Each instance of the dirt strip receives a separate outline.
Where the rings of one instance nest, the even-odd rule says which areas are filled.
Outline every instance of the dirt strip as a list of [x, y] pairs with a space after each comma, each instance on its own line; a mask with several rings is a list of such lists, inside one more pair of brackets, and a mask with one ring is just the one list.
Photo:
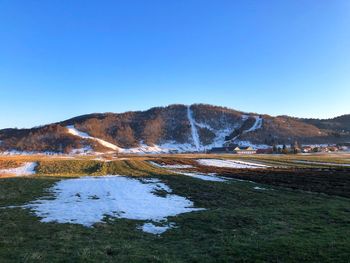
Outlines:
[[242, 169], [224, 168], [199, 165], [197, 161], [193, 159], [172, 160], [170, 159], [163, 158], [155, 161], [160, 163], [173, 164], [191, 165], [195, 168], [187, 169], [185, 170], [190, 172], [211, 173], [215, 173], [220, 176], [237, 179], [253, 181], [259, 183], [301, 190], [345, 197], [350, 198], [350, 168], [274, 168], [252, 169]]

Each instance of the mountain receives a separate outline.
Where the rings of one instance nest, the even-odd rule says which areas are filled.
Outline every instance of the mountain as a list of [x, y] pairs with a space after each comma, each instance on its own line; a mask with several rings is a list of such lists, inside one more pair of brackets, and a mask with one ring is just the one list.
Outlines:
[[6, 129], [0, 130], [0, 151], [53, 152], [61, 152], [68, 153], [81, 151], [133, 153], [148, 152], [178, 152], [201, 151], [232, 144], [247, 145], [252, 145], [256, 147], [266, 147], [273, 144], [290, 144], [296, 140], [300, 143], [314, 144], [350, 142], [350, 114], [327, 120], [309, 119], [304, 119], [282, 116], [273, 117], [268, 115], [246, 113], [227, 108], [203, 104], [195, 104], [190, 106], [182, 105], [172, 105], [165, 107], [157, 107], [144, 111], [132, 111], [118, 114], [114, 113], [89, 114], [77, 117], [64, 121], [30, 129]]

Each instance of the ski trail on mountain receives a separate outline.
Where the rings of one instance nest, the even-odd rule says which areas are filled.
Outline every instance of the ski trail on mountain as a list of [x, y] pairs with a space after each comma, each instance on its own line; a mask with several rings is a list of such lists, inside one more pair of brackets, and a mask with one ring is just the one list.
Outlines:
[[253, 117], [255, 118], [255, 123], [253, 124], [251, 128], [243, 132], [244, 133], [246, 133], [254, 131], [261, 128], [262, 126], [262, 118], [258, 116]]
[[78, 130], [73, 126], [75, 125], [70, 125], [65, 128], [67, 128], [69, 133], [73, 135], [77, 136], [84, 139], [89, 139], [97, 141], [97, 142], [106, 147], [117, 151], [122, 152], [123, 149], [113, 144], [101, 139], [94, 137], [93, 137], [86, 133]]
[[197, 129], [195, 123], [194, 119], [193, 118], [192, 112], [189, 105], [188, 107], [187, 105], [187, 113], [188, 119], [190, 123], [191, 127], [191, 133], [193, 141], [197, 151], [199, 151], [200, 147], [200, 141]]
[[[258, 130], [258, 129], [262, 128], [263, 118], [259, 116], [254, 116], [255, 120], [254, 124], [248, 129], [243, 131], [231, 139], [225, 142], [235, 142], [241, 135]], [[244, 122], [248, 120], [249, 116], [247, 115], [242, 115], [242, 118], [243, 124], [242, 124], [243, 126]]]

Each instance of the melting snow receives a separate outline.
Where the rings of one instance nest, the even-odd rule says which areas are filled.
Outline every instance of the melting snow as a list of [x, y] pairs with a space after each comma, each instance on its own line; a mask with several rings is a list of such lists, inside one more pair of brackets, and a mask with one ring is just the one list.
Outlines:
[[[229, 140], [228, 142], [234, 142], [239, 144], [239, 146], [251, 146], [254, 148], [268, 148], [268, 146], [266, 145], [256, 145], [252, 144], [248, 141], [242, 141], [238, 140], [239, 137], [243, 134], [244, 134], [255, 131], [258, 129], [262, 128], [263, 118], [258, 116], [254, 116], [255, 120], [254, 124], [248, 129], [243, 131], [242, 132], [242, 133]], [[242, 121], [245, 122], [249, 117], [248, 115], [242, 115]]]
[[19, 167], [6, 169], [0, 169], [0, 174], [8, 174], [20, 176], [24, 176], [31, 175], [35, 174], [35, 168], [37, 165], [37, 163], [35, 162], [27, 162], [23, 165]]
[[[189, 176], [195, 178], [207, 181], [223, 182], [227, 181], [228, 178], [217, 177], [216, 174], [204, 174], [188, 172], [184, 172], [176, 171], [176, 173], [183, 175]], [[157, 163], [150, 161], [151, 164], [158, 167], [172, 169], [178, 169], [193, 168], [193, 166], [189, 165], [161, 165]]]
[[[200, 123], [196, 122], [191, 111], [190, 106], [188, 106], [187, 109], [187, 113], [188, 117], [191, 127], [191, 136], [195, 147], [194, 148], [192, 144], [184, 150], [180, 148], [179, 152], [190, 151], [201, 151], [208, 150], [214, 147], [222, 147], [226, 141], [226, 137], [230, 135], [235, 129], [239, 127], [240, 123], [234, 123], [234, 124], [223, 121], [224, 123], [223, 122], [224, 127], [221, 129], [215, 129], [213, 128], [209, 125], [205, 123]], [[199, 137], [197, 127], [209, 130], [215, 134], [215, 137], [212, 143], [208, 145], [202, 145]]]
[[268, 190], [268, 189], [256, 186], [252, 188], [255, 190]]
[[147, 145], [142, 142], [141, 142], [139, 147], [130, 148], [124, 149], [121, 150], [122, 153], [137, 154], [157, 153], [168, 153], [172, 150], [165, 147], [162, 145], [155, 145], [151, 146]]
[[155, 166], [163, 168], [174, 169], [182, 169], [193, 168], [193, 166], [191, 165], [185, 165], [177, 164], [173, 165], [159, 164], [155, 162], [152, 161], [148, 162]]
[[157, 226], [152, 223], [145, 223], [140, 227], [138, 228], [147, 233], [155, 234], [159, 234], [158, 235], [163, 233], [169, 229], [175, 227], [175, 224], [171, 223], [167, 225], [163, 226]]
[[[61, 180], [54, 185], [50, 190], [54, 195], [55, 198], [49, 197], [45, 197], [20, 207], [30, 209], [40, 218], [42, 222], [52, 222], [80, 224], [90, 228], [94, 223], [101, 222], [107, 216], [137, 220], [151, 221], [163, 224], [163, 226], [155, 226], [149, 223], [143, 225], [142, 230], [150, 233], [159, 234], [167, 230], [172, 225], [167, 222], [167, 217], [189, 212], [203, 210], [202, 208], [194, 208], [192, 202], [184, 197], [173, 194], [168, 186], [156, 179], [147, 179], [139, 180], [122, 176], [105, 176], [101, 177], [83, 177], [76, 179]], [[156, 195], [156, 191], [166, 191], [166, 197]]]
[[262, 127], [262, 123], [263, 119], [261, 117], [257, 116], [255, 116], [255, 120], [256, 118], [255, 122], [250, 129], [244, 131], [243, 133], [251, 132], [261, 128]]
[[172, 169], [182, 169], [193, 168], [193, 166], [191, 165], [185, 165], [177, 164], [175, 165], [164, 165], [161, 167]]
[[201, 159], [197, 160], [197, 162], [202, 165], [207, 166], [221, 167], [230, 168], [263, 168], [270, 167], [266, 165], [249, 162], [240, 161], [236, 160], [229, 160], [211, 159]]
[[[222, 147], [225, 142], [226, 137], [230, 135], [233, 131], [235, 129], [239, 127], [239, 123], [232, 124], [226, 123], [222, 129], [214, 129], [209, 125], [205, 123], [197, 123], [194, 118], [191, 106], [187, 106], [187, 115], [191, 128], [191, 136], [190, 140], [193, 143], [178, 143], [174, 141], [167, 141], [157, 145], [146, 145], [141, 140], [140, 146], [132, 148], [121, 148], [116, 145], [95, 137], [93, 137], [86, 133], [78, 130], [73, 125], [67, 126], [68, 132], [73, 135], [77, 136], [81, 138], [95, 140], [104, 146], [120, 153], [131, 154], [163, 153], [180, 152], [195, 152], [208, 150], [214, 147]], [[202, 145], [199, 136], [197, 127], [207, 129], [214, 133], [215, 137], [213, 141], [210, 145]], [[252, 127], [242, 132], [245, 133], [251, 132], [261, 128], [263, 120], [260, 116], [254, 116], [255, 122]], [[243, 122], [250, 117], [247, 115], [242, 115], [242, 120]], [[229, 141], [235, 141], [240, 136], [238, 135]], [[245, 145], [250, 142], [243, 142], [239, 145]], [[258, 148], [262, 148], [260, 144]], [[263, 148], [267, 147], [265, 144]]]
[[196, 151], [196, 149], [192, 144], [188, 143], [178, 143], [175, 141], [168, 141], [164, 143], [163, 143], [159, 146], [163, 151], [164, 152], [191, 152]]
[[242, 121], [245, 122], [249, 117], [249, 115], [247, 115], [243, 114], [242, 117]]
[[101, 144], [102, 145], [113, 150], [117, 151], [121, 151], [123, 149], [113, 144], [98, 138], [90, 136], [90, 135], [84, 132], [82, 132], [78, 130], [73, 126], [75, 125], [71, 125], [66, 127], [67, 128], [69, 133], [73, 135], [77, 136], [81, 138], [94, 140]]
[[[66, 127], [69, 133], [84, 139], [89, 139], [94, 140], [106, 147], [119, 152], [119, 153], [132, 154], [160, 153], [179, 152], [185, 152], [196, 151], [193, 146], [194, 145], [188, 144], [180, 144], [171, 141], [158, 145], [149, 146], [140, 141], [140, 147], [128, 148], [122, 148], [118, 146], [98, 138], [90, 136], [89, 134], [80, 131], [75, 128], [74, 125], [71, 125]], [[79, 149], [72, 153], [76, 153], [83, 152]], [[83, 150], [84, 154], [86, 152], [84, 148]]]
[[[86, 133], [78, 130], [73, 125], [67, 126], [68, 132], [73, 135], [77, 136], [84, 139], [89, 139], [94, 140], [98, 142], [104, 146], [120, 153], [131, 154], [163, 153], [180, 152], [191, 152], [202, 151], [210, 149], [214, 147], [221, 147], [225, 142], [225, 138], [231, 134], [233, 130], [237, 128], [240, 125], [238, 123], [231, 125], [233, 124], [226, 123], [224, 128], [220, 129], [213, 129], [210, 125], [203, 123], [197, 123], [193, 117], [193, 113], [190, 107], [192, 106], [187, 106], [187, 117], [190, 123], [191, 129], [191, 139], [192, 143], [178, 143], [174, 141], [167, 141], [162, 143], [158, 145], [147, 145], [140, 141], [140, 146], [132, 148], [121, 148], [116, 145], [95, 137], [93, 137]], [[201, 128], [205, 128], [216, 134], [213, 142], [209, 145], [202, 145], [200, 139], [198, 132], [197, 127]], [[262, 118], [255, 116], [256, 121], [251, 128], [243, 132], [244, 133], [254, 131], [262, 127]], [[243, 114], [242, 121], [246, 120], [249, 116]], [[238, 135], [230, 141], [233, 141], [239, 137]]]
[[199, 179], [207, 181], [221, 182], [225, 182], [228, 180], [223, 178], [215, 176], [215, 174], [202, 174], [198, 173], [182, 172], [177, 172], [177, 173], [188, 176]]
[[193, 118], [193, 116], [192, 112], [189, 105], [188, 107], [187, 105], [187, 114], [189, 122], [190, 122], [191, 128], [192, 139], [197, 151], [199, 151], [200, 147], [200, 141], [198, 133], [195, 122]]
[[69, 153], [72, 154], [81, 154], [79, 155], [89, 154], [93, 153], [93, 150], [91, 146], [86, 146], [78, 149], [74, 149]]

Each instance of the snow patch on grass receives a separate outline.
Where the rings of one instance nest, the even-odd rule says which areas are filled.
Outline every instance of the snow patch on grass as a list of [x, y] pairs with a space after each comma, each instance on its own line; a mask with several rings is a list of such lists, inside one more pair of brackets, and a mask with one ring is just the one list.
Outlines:
[[139, 229], [140, 229], [144, 232], [157, 235], [161, 234], [168, 230], [168, 229], [176, 227], [174, 223], [167, 224], [169, 225], [161, 226], [157, 226], [152, 223], [146, 223], [139, 227]]
[[94, 153], [94, 152], [91, 146], [86, 146], [81, 148], [75, 149], [74, 149], [69, 153], [74, 155], [76, 154], [81, 155], [86, 155]]
[[37, 165], [37, 163], [35, 162], [27, 162], [23, 165], [19, 167], [6, 169], [0, 169], [0, 174], [9, 174], [19, 176], [23, 176], [34, 175], [35, 173], [35, 168]]
[[266, 188], [256, 186], [252, 188], [255, 190], [269, 190]]
[[[37, 216], [41, 218], [41, 222], [50, 222], [80, 224], [89, 227], [98, 222], [102, 222], [106, 216], [129, 219], [151, 221], [167, 225], [168, 226], [154, 227], [148, 224], [144, 225], [143, 229], [150, 233], [160, 233], [166, 231], [169, 226], [167, 221], [167, 217], [204, 209], [193, 207], [193, 202], [185, 198], [171, 193], [171, 189], [166, 185], [157, 179], [145, 179], [141, 180], [120, 176], [104, 176], [102, 177], [83, 177], [76, 179], [72, 179], [62, 180], [56, 183], [50, 190], [54, 194], [54, 199], [51, 197], [45, 197], [22, 206], [22, 208], [31, 209]], [[165, 196], [156, 195], [157, 191], [167, 192]]]
[[199, 173], [181, 172], [177, 172], [177, 173], [188, 176], [199, 179], [207, 181], [220, 182], [225, 182], [228, 180], [217, 176], [213, 174], [203, 174]]
[[[177, 175], [178, 174], [184, 175], [199, 179], [207, 181], [224, 182], [228, 180], [227, 178], [222, 178], [215, 175], [217, 174], [208, 174], [196, 173], [190, 172], [176, 171]], [[149, 163], [157, 167], [171, 169], [180, 169], [193, 168], [193, 166], [191, 165], [163, 165], [150, 161]]]
[[207, 166], [211, 166], [225, 168], [237, 168], [241, 169], [248, 168], [264, 168], [269, 167], [269, 166], [261, 164], [249, 162], [242, 161], [236, 160], [231, 160], [211, 159], [198, 159], [197, 162], [201, 165]]
[[193, 168], [193, 166], [191, 165], [173, 164], [175, 165], [173, 165], [159, 164], [155, 162], [152, 161], [148, 162], [155, 166], [162, 168], [173, 169], [184, 169]]

